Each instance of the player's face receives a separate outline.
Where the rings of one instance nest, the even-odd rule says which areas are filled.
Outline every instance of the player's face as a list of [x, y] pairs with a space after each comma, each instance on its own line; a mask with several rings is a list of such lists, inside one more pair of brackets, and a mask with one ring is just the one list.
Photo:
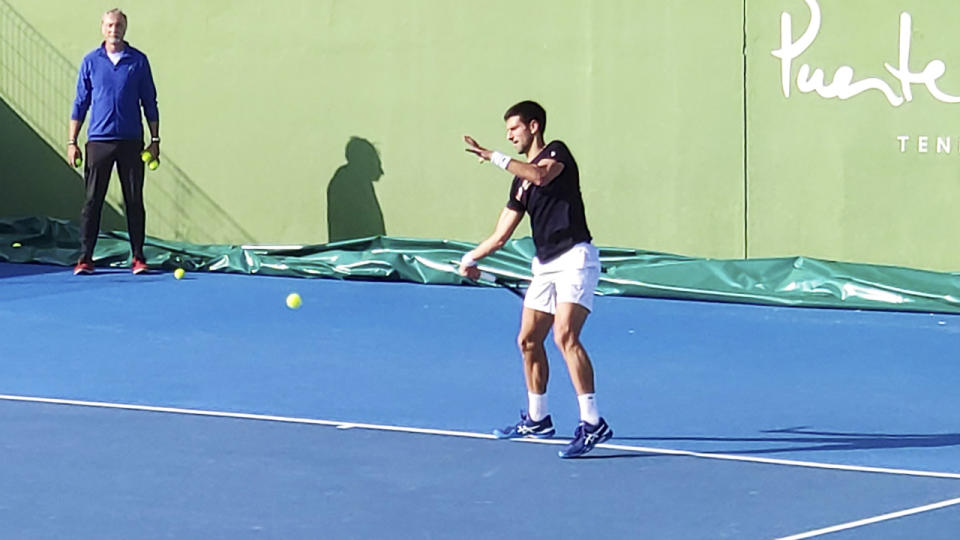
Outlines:
[[104, 16], [102, 20], [101, 29], [103, 35], [106, 41], [115, 44], [123, 41], [124, 34], [125, 36], [126, 25], [124, 18], [117, 14], [113, 13]]
[[530, 148], [533, 141], [533, 135], [530, 130], [529, 125], [522, 122], [519, 115], [509, 117], [506, 121], [507, 138], [514, 146], [518, 153], [525, 155]]

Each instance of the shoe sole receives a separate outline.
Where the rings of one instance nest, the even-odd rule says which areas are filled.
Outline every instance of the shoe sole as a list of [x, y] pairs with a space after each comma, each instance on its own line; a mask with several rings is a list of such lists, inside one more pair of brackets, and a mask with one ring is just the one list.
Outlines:
[[496, 429], [493, 433], [497, 439], [503, 440], [508, 439], [535, 438], [533, 439], [546, 439], [551, 438], [556, 434], [555, 430], [547, 433], [539, 434], [514, 435], [506, 434]]

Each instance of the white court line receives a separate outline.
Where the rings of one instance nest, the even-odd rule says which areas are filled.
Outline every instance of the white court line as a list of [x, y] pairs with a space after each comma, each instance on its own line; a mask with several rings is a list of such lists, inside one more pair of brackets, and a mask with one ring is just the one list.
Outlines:
[[[202, 416], [327, 426], [343, 429], [357, 428], [362, 429], [483, 439], [497, 439], [491, 434], [437, 429], [362, 423], [294, 417], [156, 406], [24, 396], [0, 394], [1, 400], [91, 407]], [[831, 470], [952, 479], [960, 479], [960, 473], [953, 473], [847, 465], [724, 454], [696, 452], [692, 451], [604, 443], [596, 446], [604, 449], [675, 456], [799, 467]], [[512, 439], [516, 442], [543, 444], [565, 444], [570, 441], [563, 439]]]
[[928, 471], [849, 465], [844, 465], [825, 463], [738, 455], [696, 452], [692, 451], [676, 450], [607, 444], [597, 445], [602, 448], [637, 451], [702, 458], [788, 466], [847, 471], [925, 477], [930, 477], [952, 479], [960, 479], [960, 473], [949, 473]]
[[828, 527], [794, 535], [775, 539], [776, 540], [800, 540], [850, 529], [907, 516], [917, 514], [955, 505], [960, 504], [960, 498], [956, 498], [927, 505], [881, 515], [874, 517]]
[[0, 394], [0, 400], [79, 406], [189, 415], [251, 420], [329, 426], [345, 429], [355, 428], [412, 433], [488, 439], [496, 439], [491, 435], [459, 431], [370, 424], [280, 416], [179, 408], [76, 400], [8, 395]]

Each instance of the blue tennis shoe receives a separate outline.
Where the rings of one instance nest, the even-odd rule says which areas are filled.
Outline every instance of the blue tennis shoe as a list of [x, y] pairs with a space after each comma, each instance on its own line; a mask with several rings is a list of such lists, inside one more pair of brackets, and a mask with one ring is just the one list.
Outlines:
[[499, 439], [523, 438], [526, 437], [542, 439], [554, 436], [555, 432], [550, 414], [539, 421], [532, 421], [525, 410], [520, 412], [521, 420], [517, 424], [506, 427], [502, 429], [494, 429], [493, 434]]
[[592, 425], [584, 421], [578, 423], [572, 442], [558, 453], [561, 458], [573, 458], [581, 456], [591, 451], [596, 445], [604, 442], [610, 439], [613, 434], [612, 430], [604, 419], [600, 417], [599, 424]]

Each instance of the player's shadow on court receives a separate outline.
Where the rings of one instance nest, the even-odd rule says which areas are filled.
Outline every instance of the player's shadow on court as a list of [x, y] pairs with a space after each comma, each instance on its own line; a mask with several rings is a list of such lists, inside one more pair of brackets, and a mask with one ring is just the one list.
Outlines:
[[379, 154], [373, 144], [361, 137], [351, 137], [346, 146], [345, 155], [347, 163], [338, 168], [327, 186], [327, 210], [328, 242], [382, 235], [387, 235], [382, 212], [373, 186], [384, 174]]
[[931, 448], [960, 446], [960, 433], [918, 434], [892, 434], [812, 431], [802, 427], [763, 431], [771, 436], [758, 437], [618, 437], [619, 440], [654, 441], [679, 441], [733, 443], [739, 442], [748, 443], [778, 444], [773, 448], [730, 450], [717, 450], [718, 453], [735, 454], [761, 454], [804, 451], [837, 451], [908, 448]]

